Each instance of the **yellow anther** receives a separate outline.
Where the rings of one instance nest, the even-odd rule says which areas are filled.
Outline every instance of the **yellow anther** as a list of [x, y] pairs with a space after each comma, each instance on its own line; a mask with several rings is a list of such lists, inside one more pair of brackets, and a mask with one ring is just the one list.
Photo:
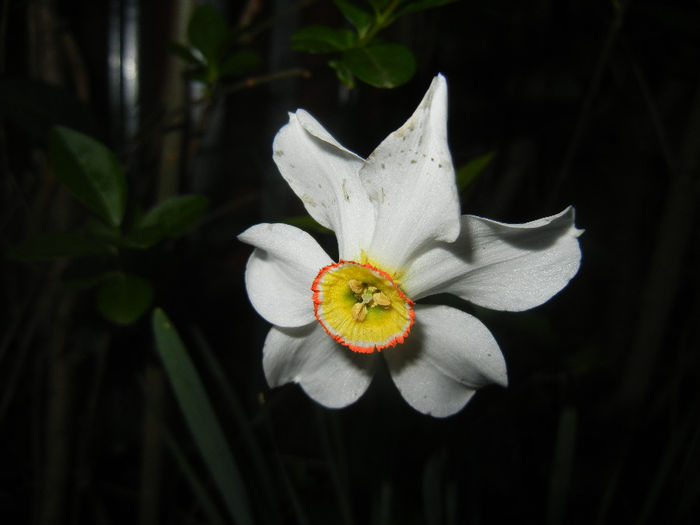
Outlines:
[[383, 293], [378, 291], [372, 294], [372, 299], [375, 305], [378, 305], [384, 307], [390, 307], [391, 303], [390, 299]]
[[360, 322], [366, 318], [368, 307], [380, 306], [387, 309], [391, 304], [389, 297], [380, 291], [378, 287], [373, 285], [369, 285], [356, 279], [348, 279], [347, 284], [359, 302], [354, 305], [351, 312], [353, 319]]
[[359, 302], [354, 304], [351, 310], [351, 314], [354, 320], [360, 322], [364, 321], [367, 315], [367, 307], [363, 302]]
[[350, 279], [347, 283], [349, 287], [355, 294], [360, 295], [364, 292], [364, 288], [365, 288], [362, 282], [358, 280], [354, 279]]

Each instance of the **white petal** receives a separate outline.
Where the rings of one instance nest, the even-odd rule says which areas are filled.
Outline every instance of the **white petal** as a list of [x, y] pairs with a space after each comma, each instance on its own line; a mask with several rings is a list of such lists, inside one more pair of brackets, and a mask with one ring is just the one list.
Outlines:
[[432, 294], [445, 292], [454, 294], [477, 305], [493, 309], [509, 311], [522, 311], [542, 304], [566, 286], [579, 269], [581, 256], [578, 237], [583, 232], [574, 226], [574, 209], [570, 206], [559, 214], [523, 224], [506, 224], [473, 216], [463, 216], [461, 234], [455, 243], [438, 245], [414, 259], [401, 279], [403, 287], [408, 296], [415, 300]]
[[374, 354], [357, 354], [335, 342], [323, 329], [319, 323], [313, 323], [305, 327], [290, 329], [278, 329], [273, 327], [268, 334], [263, 349], [263, 367], [269, 385], [273, 387], [292, 382], [298, 383], [311, 398], [328, 408], [340, 408], [355, 402], [367, 389], [373, 377], [376, 359]]
[[437, 417], [444, 417], [454, 414], [463, 408], [479, 387], [493, 382], [507, 386], [507, 375], [505, 362], [497, 343], [488, 329], [477, 319], [456, 309], [444, 306], [417, 305], [416, 310], [416, 325], [404, 344], [384, 351], [392, 378], [405, 400], [414, 408], [423, 413]]
[[256, 247], [248, 261], [245, 274], [246, 287], [250, 301], [259, 314], [269, 322], [277, 326], [295, 327], [305, 325], [315, 319], [311, 286], [321, 268], [334, 262], [309, 234], [290, 225], [264, 223], [253, 226], [238, 236], [239, 240]]
[[376, 209], [376, 221], [375, 234], [368, 252], [371, 258], [382, 265], [396, 269], [402, 266], [414, 252], [432, 240], [452, 241], [458, 237], [460, 211], [454, 171], [447, 141], [447, 88], [445, 78], [440, 75], [435, 77], [427, 93], [414, 113], [403, 126], [386, 138], [370, 156], [360, 172], [360, 177]]
[[301, 109], [289, 116], [289, 123], [281, 128], [273, 141], [273, 157], [283, 177], [303, 203], [310, 215], [321, 224], [335, 231], [338, 239], [340, 258], [358, 261], [362, 249], [368, 245], [374, 229], [374, 210], [357, 174], [363, 164], [363, 159], [341, 146], [310, 114]]

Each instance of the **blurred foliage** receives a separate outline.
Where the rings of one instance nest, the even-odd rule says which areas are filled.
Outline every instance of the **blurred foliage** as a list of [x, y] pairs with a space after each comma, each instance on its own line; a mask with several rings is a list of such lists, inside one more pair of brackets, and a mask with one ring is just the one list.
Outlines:
[[334, 4], [353, 27], [354, 31], [320, 25], [307, 26], [299, 30], [292, 36], [291, 45], [296, 50], [309, 53], [332, 54], [333, 58], [329, 59], [328, 65], [335, 69], [338, 79], [349, 88], [355, 87], [355, 78], [376, 88], [393, 88], [407, 83], [416, 73], [416, 60], [410, 49], [401, 44], [384, 42], [378, 37], [379, 33], [391, 25], [402, 16], [452, 3], [457, 0], [403, 0], [369, 1], [362, 5], [349, 0], [334, 0]]
[[476, 181], [478, 176], [488, 167], [495, 155], [495, 152], [490, 152], [471, 160], [456, 170], [456, 179], [457, 187], [460, 192], [464, 192], [471, 188]]
[[126, 203], [126, 183], [122, 167], [114, 155], [102, 144], [79, 132], [63, 127], [55, 127], [50, 135], [49, 156], [51, 167], [55, 175], [78, 200], [112, 227], [119, 227], [123, 219]]
[[18, 243], [7, 254], [14, 259], [30, 261], [83, 257], [94, 255], [108, 256], [106, 262], [102, 259], [101, 269], [96, 274], [89, 264], [82, 266], [90, 269], [86, 274], [74, 270], [69, 281], [82, 290], [97, 287], [97, 309], [105, 319], [120, 325], [133, 323], [150, 308], [153, 298], [153, 286], [146, 278], [122, 272], [122, 252], [130, 249], [147, 250], [165, 239], [175, 239], [185, 234], [201, 217], [208, 207], [207, 199], [199, 195], [183, 195], [165, 200], [123, 227], [123, 221], [127, 207], [127, 186], [123, 167], [114, 154], [102, 143], [77, 131], [58, 126], [51, 131], [49, 143], [49, 160], [52, 173], [93, 215], [82, 232], [41, 232]]
[[215, 414], [203, 384], [177, 332], [164, 312], [157, 308], [153, 312], [152, 324], [157, 350], [164, 365], [181, 410], [196, 444], [223, 499], [231, 521], [239, 525], [250, 525], [254, 523], [249, 507], [247, 492], [234, 457], [224, 435], [223, 430]]
[[219, 10], [208, 4], [203, 4], [195, 8], [190, 18], [187, 31], [188, 44], [172, 43], [171, 50], [187, 62], [190, 67], [189, 75], [195, 80], [203, 83], [211, 88], [219, 82], [224, 82], [244, 75], [254, 70], [260, 66], [261, 62], [260, 56], [252, 50], [240, 48], [236, 42], [236, 35], [229, 27]]
[[97, 296], [97, 308], [104, 318], [116, 324], [125, 325], [133, 323], [150, 308], [153, 297], [153, 288], [149, 281], [136, 275], [119, 273], [112, 275], [104, 275], [106, 282], [100, 286]]

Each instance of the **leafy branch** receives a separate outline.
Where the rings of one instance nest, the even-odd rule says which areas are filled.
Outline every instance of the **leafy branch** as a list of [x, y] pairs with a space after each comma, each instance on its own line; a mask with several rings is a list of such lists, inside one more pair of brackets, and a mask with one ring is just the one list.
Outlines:
[[361, 7], [349, 0], [334, 0], [335, 5], [354, 29], [334, 28], [321, 25], [312, 25], [303, 28], [292, 36], [291, 43], [293, 49], [314, 54], [332, 54], [327, 64], [335, 70], [339, 80], [350, 89], [354, 87], [356, 78], [363, 82], [378, 88], [392, 88], [407, 83], [416, 72], [416, 62], [412, 51], [404, 45], [384, 41], [378, 38], [378, 34], [391, 25], [402, 16], [455, 2], [457, 0], [367, 0], [370, 6]]
[[26, 239], [11, 249], [8, 255], [16, 260], [33, 261], [50, 260], [64, 258], [81, 259], [81, 263], [68, 270], [64, 276], [65, 282], [81, 289], [97, 288], [97, 310], [108, 320], [117, 324], [131, 324], [150, 308], [153, 297], [153, 286], [148, 280], [122, 268], [122, 254], [130, 250], [148, 250], [164, 240], [178, 238], [196, 223], [208, 207], [208, 199], [199, 195], [182, 195], [168, 199], [154, 206], [144, 213], [134, 212], [128, 215], [126, 210], [139, 209], [136, 205], [129, 205], [127, 184], [122, 164], [106, 146], [94, 139], [70, 128], [55, 126], [51, 131], [49, 143], [49, 164], [56, 178], [92, 215], [81, 232], [42, 232]]

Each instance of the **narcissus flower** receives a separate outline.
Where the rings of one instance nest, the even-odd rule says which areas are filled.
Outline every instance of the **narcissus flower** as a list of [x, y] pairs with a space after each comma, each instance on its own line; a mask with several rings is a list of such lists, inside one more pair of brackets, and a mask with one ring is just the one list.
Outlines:
[[393, 381], [407, 402], [420, 412], [443, 418], [462, 409], [479, 387], [491, 383], [507, 385], [506, 365], [498, 345], [489, 330], [473, 316], [452, 307], [417, 302], [437, 293], [450, 293], [482, 307], [510, 311], [526, 310], [544, 303], [563, 288], [576, 273], [580, 265], [579, 232], [574, 225], [574, 210], [570, 207], [555, 215], [523, 224], [506, 224], [468, 215], [461, 216], [454, 171], [447, 142], [447, 88], [444, 76], [437, 75], [416, 111], [402, 127], [387, 137], [366, 160], [340, 145], [311, 115], [301, 109], [289, 115], [289, 121], [275, 136], [272, 155], [282, 175], [315, 220], [336, 233], [340, 259], [334, 262], [308, 233], [287, 224], [257, 224], [238, 237], [255, 248], [247, 264], [245, 280], [250, 301], [259, 314], [273, 325], [263, 345], [263, 368], [270, 387], [296, 382], [309, 396], [324, 406], [338, 408], [355, 402], [369, 387], [378, 358], [385, 358]]

